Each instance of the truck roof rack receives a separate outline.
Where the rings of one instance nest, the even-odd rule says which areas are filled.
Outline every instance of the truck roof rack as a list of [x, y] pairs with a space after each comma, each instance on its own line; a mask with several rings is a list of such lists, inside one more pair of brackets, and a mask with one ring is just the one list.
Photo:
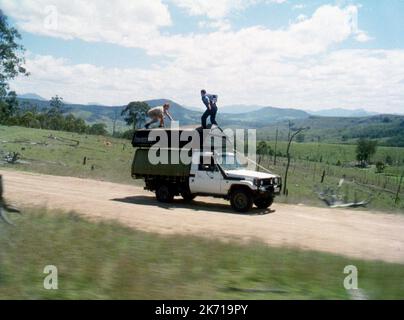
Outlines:
[[[226, 142], [228, 138], [225, 134], [221, 132], [220, 135], [214, 134], [209, 131], [209, 133], [203, 132], [203, 127], [196, 128], [180, 128], [176, 129], [172, 128], [144, 129], [135, 130], [132, 141], [132, 146], [135, 148], [149, 148], [156, 144], [160, 140], [159, 137], [161, 137], [163, 131], [166, 135], [168, 140], [168, 145], [164, 146], [166, 148], [184, 148], [184, 147], [196, 149], [203, 149], [204, 145], [204, 141], [206, 141], [208, 137], [222, 138], [220, 146], [224, 148], [226, 147]], [[179, 145], [172, 145], [172, 136], [174, 140], [177, 137], [181, 137], [179, 140]], [[174, 138], [173, 135], [177, 135]], [[213, 145], [211, 149], [214, 149]], [[152, 136], [149, 135], [152, 133]]]

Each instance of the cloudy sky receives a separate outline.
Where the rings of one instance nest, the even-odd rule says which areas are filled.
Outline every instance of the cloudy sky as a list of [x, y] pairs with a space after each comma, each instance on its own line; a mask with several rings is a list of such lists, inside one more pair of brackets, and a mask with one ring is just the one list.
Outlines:
[[94, 102], [111, 105], [122, 105], [134, 100], [157, 98], [168, 98], [188, 106], [201, 107], [199, 92], [202, 87], [219, 95], [220, 105], [242, 104], [267, 105], [315, 110], [336, 107], [352, 109], [359, 108], [382, 112], [404, 112], [404, 0], [362, 0], [358, 1], [288, 0], [23, 0], [0, 0], [0, 7], [23, 36], [22, 44], [27, 48], [26, 61], [31, 77], [14, 80], [11, 86], [20, 93], [33, 92], [47, 98], [59, 93], [66, 101], [80, 103]]

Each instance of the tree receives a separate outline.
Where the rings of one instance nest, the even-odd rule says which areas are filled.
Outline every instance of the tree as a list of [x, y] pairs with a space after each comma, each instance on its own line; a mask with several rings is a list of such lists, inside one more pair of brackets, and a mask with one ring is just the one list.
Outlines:
[[257, 154], [260, 155], [267, 155], [269, 152], [270, 147], [268, 145], [265, 141], [260, 141], [257, 146]]
[[[287, 163], [285, 171], [284, 184], [283, 194], [286, 195], [288, 194], [287, 186], [288, 178], [288, 173], [290, 165], [291, 156], [290, 154], [290, 150], [291, 144], [295, 136], [299, 135], [302, 131], [310, 129], [308, 126], [307, 128], [303, 128], [295, 129], [297, 130], [293, 133], [292, 134], [290, 130], [289, 137], [290, 135], [289, 139], [286, 153], [287, 155]], [[292, 130], [291, 126], [289, 129]]]
[[384, 162], [380, 161], [379, 160], [376, 164], [376, 173], [382, 173], [384, 171], [385, 167], [385, 166]]
[[303, 143], [305, 140], [305, 135], [301, 133], [302, 134], [298, 134], [296, 137], [296, 141], [299, 143]]
[[116, 136], [123, 139], [132, 140], [134, 133], [133, 129], [129, 129], [131, 130], [127, 130], [119, 134], [119, 136]]
[[269, 145], [264, 141], [260, 141], [257, 146], [256, 152], [259, 157], [258, 158], [258, 164], [261, 164], [262, 156], [264, 155], [268, 155], [271, 151], [271, 149]]
[[391, 156], [389, 155], [387, 155], [385, 160], [386, 164], [391, 165], [389, 166], [393, 165], [393, 160]]
[[126, 117], [123, 119], [126, 121], [127, 125], [132, 125], [134, 130], [138, 128], [139, 126], [143, 124], [146, 118], [149, 107], [147, 103], [137, 101], [139, 102], [131, 102], [122, 110], [121, 115]]
[[21, 39], [19, 32], [14, 28], [9, 26], [8, 23], [7, 18], [0, 9], [0, 100], [3, 100], [7, 94], [8, 86], [8, 81], [13, 79], [20, 74], [25, 75], [29, 74], [23, 66], [25, 62], [23, 55], [24, 51], [24, 47], [16, 42]]
[[377, 141], [370, 140], [368, 139], [360, 138], [357, 143], [356, 153], [356, 157], [362, 167], [365, 167], [366, 165], [369, 161], [371, 156], [373, 156], [376, 152], [377, 145]]
[[93, 124], [89, 129], [89, 134], [98, 135], [107, 135], [108, 133], [109, 132], [105, 129], [107, 128], [106, 124], [102, 123], [95, 123], [97, 124]]
[[56, 95], [57, 96], [52, 97], [50, 101], [50, 109], [48, 110], [48, 114], [51, 116], [62, 114], [63, 110], [62, 109], [64, 104], [63, 102], [63, 98]]
[[0, 122], [3, 123], [7, 123], [8, 120], [18, 112], [19, 103], [18, 102], [16, 93], [14, 91], [10, 91], [3, 97], [2, 102], [0, 99]]

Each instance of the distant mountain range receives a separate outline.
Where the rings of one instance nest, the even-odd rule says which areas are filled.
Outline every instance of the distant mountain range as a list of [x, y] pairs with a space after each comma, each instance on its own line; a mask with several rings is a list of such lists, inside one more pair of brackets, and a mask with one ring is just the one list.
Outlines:
[[[219, 109], [218, 122], [224, 127], [258, 128], [258, 138], [270, 140], [274, 139], [277, 127], [279, 131], [279, 139], [283, 140], [287, 139], [287, 134], [290, 122], [293, 128], [310, 127], [304, 134], [306, 141], [316, 141], [319, 137], [323, 141], [335, 143], [350, 143], [361, 137], [376, 139], [382, 144], [393, 146], [404, 146], [404, 116], [396, 115], [375, 115], [364, 110], [333, 109], [314, 112], [308, 112], [297, 109], [288, 109], [271, 107], [245, 106], [227, 106]], [[113, 120], [116, 119], [116, 129], [123, 131], [128, 129], [121, 114], [123, 106], [106, 106], [95, 104], [86, 105], [65, 103], [63, 110], [83, 119], [90, 124], [97, 123], [105, 123], [111, 131]], [[170, 111], [175, 120], [179, 121], [181, 125], [192, 125], [199, 124], [203, 110], [188, 109], [173, 101], [165, 99], [145, 100], [151, 108], [169, 102], [171, 106]], [[21, 108], [29, 108], [34, 106], [40, 110], [49, 107], [50, 102], [35, 94], [19, 95], [19, 100]]]
[[[354, 109], [354, 110], [339, 108], [334, 108], [332, 109], [325, 109], [317, 111], [304, 111], [311, 115], [329, 117], [364, 117], [371, 116], [379, 114], [374, 112], [369, 112], [363, 109]], [[239, 114], [251, 112], [260, 110], [266, 108], [258, 105], [231, 105], [225, 106], [220, 108], [221, 112], [225, 113], [234, 114]]]
[[265, 108], [264, 106], [256, 105], [227, 105], [229, 106], [224, 106], [220, 108], [220, 111], [224, 113], [233, 114], [238, 114], [255, 111]]
[[26, 94], [18, 95], [19, 98], [28, 99], [33, 99], [42, 101], [46, 101], [48, 100], [34, 93], [28, 93]]
[[334, 108], [332, 109], [328, 109], [317, 111], [307, 111], [312, 115], [326, 117], [367, 117], [377, 115], [378, 113], [373, 112], [369, 112], [363, 109], [356, 109], [352, 110], [339, 108]]
[[[227, 126], [260, 127], [276, 122], [285, 120], [304, 119], [310, 116], [307, 112], [295, 109], [286, 109], [270, 107], [263, 107], [259, 110], [251, 111], [243, 113], [225, 113], [225, 108], [220, 108], [217, 119], [222, 125]], [[94, 123], [101, 122], [109, 124], [116, 118], [119, 126], [124, 125], [123, 117], [120, 115], [124, 106], [105, 106], [97, 104], [90, 104], [86, 105], [65, 103], [63, 110], [67, 113], [71, 113], [76, 116], [82, 118], [89, 123]], [[181, 125], [188, 125], [200, 123], [200, 120], [203, 110], [197, 111], [188, 109], [173, 101], [166, 99], [156, 99], [145, 101], [151, 107], [158, 106], [169, 102], [171, 106], [170, 111], [175, 120], [179, 121]], [[50, 102], [36, 95], [30, 94], [19, 96], [21, 106], [27, 108], [31, 106], [36, 106], [39, 110], [49, 108]]]

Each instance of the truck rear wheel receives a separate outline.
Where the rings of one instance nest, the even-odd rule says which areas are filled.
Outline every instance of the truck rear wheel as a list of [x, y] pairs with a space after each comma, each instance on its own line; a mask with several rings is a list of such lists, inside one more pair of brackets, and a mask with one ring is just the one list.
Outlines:
[[194, 200], [196, 196], [187, 191], [183, 191], [185, 192], [181, 192], [181, 194], [182, 198], [186, 201], [192, 201]]
[[273, 203], [274, 199], [275, 198], [271, 195], [264, 197], [259, 197], [254, 200], [254, 204], [255, 204], [257, 208], [262, 209], [266, 209], [270, 207]]
[[174, 197], [174, 196], [170, 189], [167, 185], [160, 185], [156, 190], [156, 197], [159, 202], [165, 203], [169, 203], [173, 201]]
[[237, 189], [231, 193], [230, 202], [232, 207], [235, 211], [243, 213], [247, 212], [252, 209], [253, 201], [249, 192], [245, 190], [241, 189]]

